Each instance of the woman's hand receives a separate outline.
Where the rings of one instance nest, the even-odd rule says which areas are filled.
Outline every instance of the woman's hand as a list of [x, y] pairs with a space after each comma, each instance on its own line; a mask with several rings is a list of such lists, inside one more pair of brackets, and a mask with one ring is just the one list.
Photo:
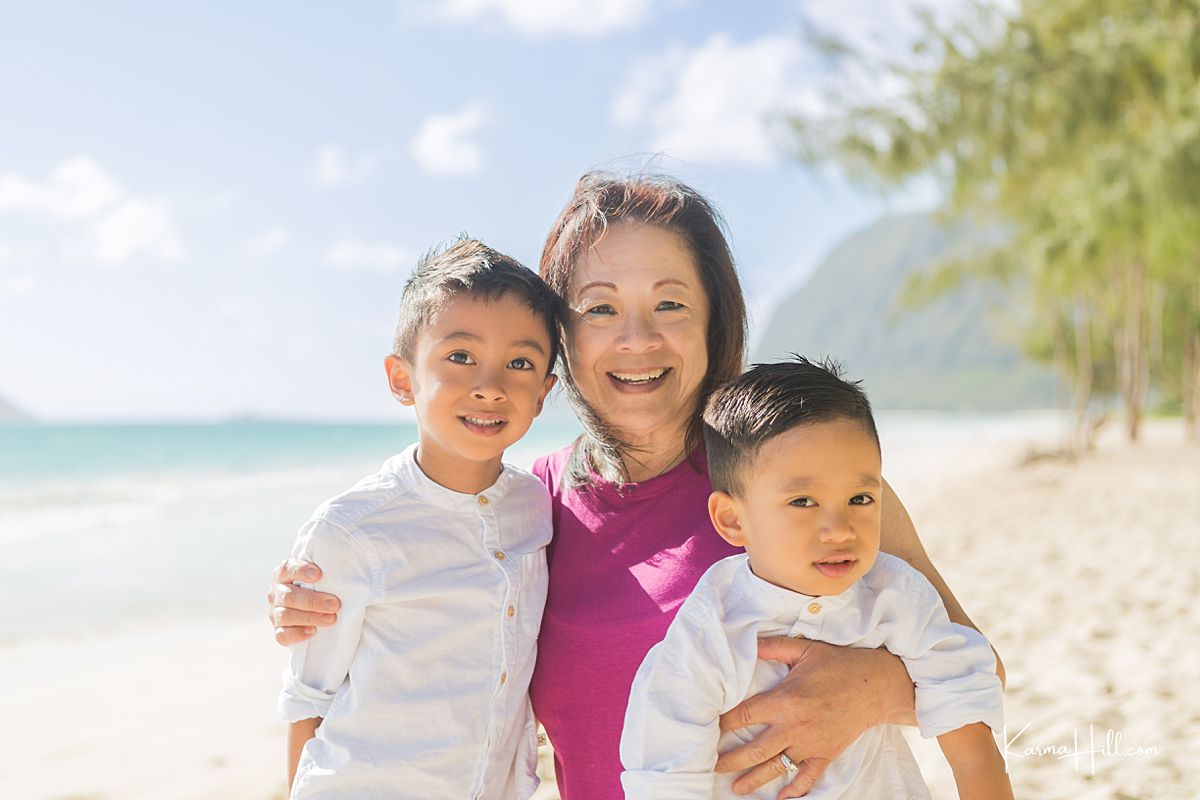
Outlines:
[[915, 724], [913, 685], [901, 660], [885, 650], [840, 647], [810, 640], [779, 637], [759, 641], [759, 658], [787, 663], [790, 672], [774, 689], [749, 698], [720, 717], [721, 730], [731, 730], [762, 723], [769, 727], [748, 743], [719, 756], [716, 772], [748, 771], [736, 780], [733, 787], [737, 794], [747, 793], [788, 772], [779, 757], [783, 753], [799, 767], [792, 780], [779, 794], [780, 798], [804, 796], [822, 775], [830, 762], [867, 729], [882, 723]]
[[277, 643], [287, 645], [304, 641], [316, 633], [316, 628], [333, 625], [337, 618], [336, 613], [340, 607], [340, 600], [333, 595], [297, 586], [294, 581], [301, 580], [308, 583], [320, 581], [322, 571], [313, 563], [289, 559], [281, 564], [273, 574], [274, 584], [266, 597], [271, 608], [269, 616], [273, 626]]

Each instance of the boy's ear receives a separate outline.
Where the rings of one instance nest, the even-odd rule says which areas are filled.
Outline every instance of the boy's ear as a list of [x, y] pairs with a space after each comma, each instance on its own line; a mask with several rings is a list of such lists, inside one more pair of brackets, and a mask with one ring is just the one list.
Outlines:
[[708, 505], [710, 518], [715, 528], [721, 537], [731, 544], [738, 547], [744, 547], [746, 543], [746, 538], [742, 529], [735, 497], [723, 491], [715, 491], [709, 496]]
[[544, 383], [543, 388], [537, 400], [534, 416], [539, 416], [543, 408], [544, 402], [552, 388], [556, 385], [557, 379], [557, 375], [553, 373], [549, 373], [546, 377]]
[[400, 357], [393, 354], [385, 357], [385, 367], [388, 377], [389, 387], [394, 397], [403, 405], [409, 406], [414, 405], [415, 401], [413, 397], [411, 381], [411, 367]]

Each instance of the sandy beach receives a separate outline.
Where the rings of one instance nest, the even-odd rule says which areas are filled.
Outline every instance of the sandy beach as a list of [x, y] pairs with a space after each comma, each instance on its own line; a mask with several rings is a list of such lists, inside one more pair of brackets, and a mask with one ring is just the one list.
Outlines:
[[[1096, 454], [1076, 464], [1046, 458], [1025, 463], [1031, 442], [1016, 437], [964, 456], [959, 445], [944, 443], [900, 453], [884, 469], [905, 501], [933, 558], [975, 621], [993, 642], [1007, 664], [1007, 751], [1018, 798], [1156, 800], [1200, 795], [1200, 746], [1193, 735], [1200, 727], [1200, 616], [1190, 607], [1200, 592], [1200, 447], [1184, 446], [1179, 422], [1151, 422], [1141, 445], [1131, 447], [1110, 429]], [[285, 652], [272, 643], [259, 596], [246, 599], [229, 618], [154, 628], [90, 628], [71, 637], [0, 643], [0, 678], [5, 689], [5, 721], [0, 734], [0, 797], [27, 800], [265, 800], [283, 797], [283, 727], [274, 714], [274, 700]], [[953, 784], [934, 743], [919, 742], [919, 755], [936, 797], [954, 797]], [[551, 777], [538, 797], [556, 798]], [[20, 598], [6, 600], [7, 613], [19, 613]]]

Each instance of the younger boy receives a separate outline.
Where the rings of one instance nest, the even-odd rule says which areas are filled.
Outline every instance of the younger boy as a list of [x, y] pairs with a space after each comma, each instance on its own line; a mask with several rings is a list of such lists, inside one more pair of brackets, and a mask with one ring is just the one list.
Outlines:
[[292, 798], [528, 798], [536, 788], [536, 729], [527, 693], [536, 655], [536, 637], [547, 590], [545, 548], [551, 537], [549, 494], [532, 475], [501, 463], [503, 452], [526, 432], [556, 379], [551, 373], [558, 344], [558, 300], [533, 272], [477, 241], [464, 239], [423, 259], [404, 289], [392, 355], [385, 358], [389, 387], [399, 403], [415, 407], [419, 441], [347, 492], [322, 505], [302, 528], [292, 555], [322, 564], [322, 587], [343, 600], [339, 623], [292, 647], [278, 706], [289, 727], [288, 770]]
[[[882, 485], [879, 441], [867, 399], [857, 385], [839, 379], [834, 370], [802, 360], [757, 366], [713, 394], [706, 408], [704, 433], [713, 491], [709, 504], [710, 516], [721, 537], [747, 551], [711, 566], [682, 606], [662, 641], [649, 652], [633, 682], [621, 745], [626, 798], [733, 798], [732, 775], [714, 775], [716, 756], [747, 741], [763, 727], [720, 733], [718, 717], [746, 698], [776, 685], [787, 671], [783, 664], [757, 660], [758, 638], [785, 635], [856, 647], [885, 647], [903, 659], [916, 686], [916, 714], [922, 735], [936, 736], [953, 769], [961, 798], [1011, 798], [1011, 789], [991, 732], [1002, 727], [1001, 688], [991, 647], [977, 631], [950, 622], [934, 587], [918, 572], [899, 559], [879, 552]], [[835, 759], [806, 796], [811, 800], [838, 798], [929, 798], [929, 793], [898, 727], [886, 724], [866, 731]], [[778, 756], [787, 773], [760, 788], [753, 797], [782, 798], [796, 767], [785, 753]]]

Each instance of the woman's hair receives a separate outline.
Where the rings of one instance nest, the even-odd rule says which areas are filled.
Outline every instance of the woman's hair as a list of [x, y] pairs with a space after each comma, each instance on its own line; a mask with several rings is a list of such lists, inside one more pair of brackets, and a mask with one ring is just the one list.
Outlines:
[[[746, 316], [744, 300], [719, 213], [702, 195], [676, 179], [660, 175], [621, 176], [605, 172], [584, 173], [567, 204], [554, 223], [545, 242], [540, 263], [540, 276], [567, 303], [571, 280], [582, 256], [601, 239], [609, 225], [624, 222], [642, 223], [680, 236], [693, 254], [709, 305], [707, 340], [708, 368], [697, 391], [696, 405], [686, 431], [685, 452], [690, 452], [702, 443], [702, 414], [708, 394], [742, 372], [746, 334]], [[569, 486], [589, 484], [594, 472], [607, 479], [627, 480], [623, 455], [633, 450], [581, 396], [565, 358], [560, 363], [564, 392], [584, 427], [584, 433], [573, 448], [563, 477]]]

